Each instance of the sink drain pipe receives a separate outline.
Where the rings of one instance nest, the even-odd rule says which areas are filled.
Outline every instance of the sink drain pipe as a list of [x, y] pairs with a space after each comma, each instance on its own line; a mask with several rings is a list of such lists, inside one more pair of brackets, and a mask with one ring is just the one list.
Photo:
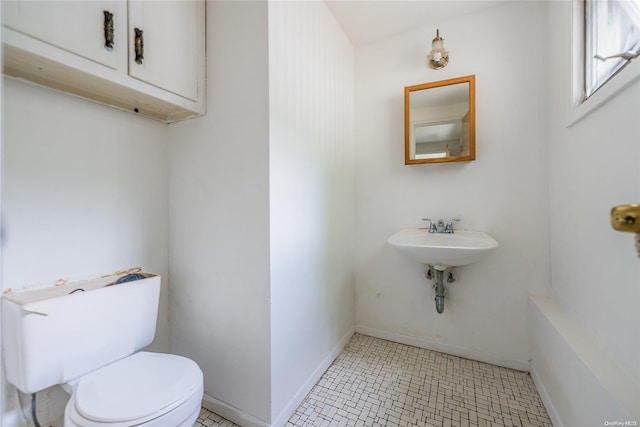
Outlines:
[[443, 277], [445, 272], [441, 270], [436, 270], [436, 283], [434, 286], [436, 292], [435, 301], [436, 309], [439, 314], [441, 314], [444, 312], [445, 294], [445, 290]]
[[[445, 270], [428, 265], [425, 270], [425, 277], [429, 280], [433, 280], [433, 272], [435, 269], [436, 275], [435, 274], [436, 283], [432, 286], [435, 291], [435, 299], [434, 297], [437, 312], [441, 315], [444, 311], [446, 289], [444, 285], [444, 278]], [[452, 271], [448, 271], [447, 282], [451, 283], [455, 282], [455, 277]]]

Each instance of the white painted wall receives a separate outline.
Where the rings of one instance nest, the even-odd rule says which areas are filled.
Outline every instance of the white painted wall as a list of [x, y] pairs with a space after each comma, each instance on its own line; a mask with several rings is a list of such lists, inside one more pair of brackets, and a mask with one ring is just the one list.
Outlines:
[[[549, 281], [545, 119], [544, 45], [539, 39], [546, 17], [543, 2], [511, 2], [504, 5], [437, 24], [450, 55], [449, 65], [442, 70], [430, 70], [424, 60], [436, 31], [436, 27], [427, 27], [356, 48], [356, 275], [355, 300], [357, 329], [363, 332], [501, 365], [527, 369], [526, 307], [528, 294], [546, 292]], [[463, 76], [475, 73], [477, 88], [477, 161], [453, 164], [404, 165], [403, 90], [405, 86]], [[499, 242], [500, 247], [478, 263], [457, 269], [457, 281], [449, 287], [444, 314], [437, 314], [434, 304], [434, 292], [423, 276], [423, 267], [401, 255], [386, 243], [388, 237], [402, 228], [419, 226], [423, 217], [438, 218], [462, 218], [458, 228], [485, 230]]]
[[[2, 129], [2, 215], [4, 231], [2, 249], [2, 289], [18, 289], [35, 285], [51, 285], [59, 278], [73, 279], [138, 266], [163, 276], [163, 283], [157, 335], [151, 350], [168, 351], [168, 289], [167, 140], [166, 125], [40, 87], [5, 78], [3, 82]], [[3, 418], [15, 409], [15, 389], [9, 387], [7, 392], [8, 406]]]
[[615, 205], [640, 202], [640, 148], [637, 123], [640, 116], [640, 78], [607, 103], [574, 125], [568, 128], [568, 102], [571, 98], [571, 33], [567, 30], [571, 7], [562, 3], [550, 5], [550, 11], [555, 51], [549, 74], [549, 171], [550, 175], [552, 295], [557, 302], [588, 331], [590, 337], [609, 352], [630, 375], [640, 383], [640, 365], [638, 357], [640, 353], [640, 291], [640, 263], [634, 249], [632, 235], [614, 231], [609, 222], [609, 211]]
[[[573, 327], [574, 333], [558, 343], [549, 339], [563, 329], [545, 310], [532, 310], [532, 368], [548, 400], [554, 404], [555, 425], [583, 425], [588, 414], [593, 425], [602, 425], [606, 421], [640, 421], [640, 365], [638, 357], [640, 353], [640, 292], [640, 264], [634, 250], [632, 235], [614, 231], [609, 224], [609, 211], [615, 205], [640, 202], [640, 148], [637, 123], [640, 116], [640, 78], [577, 123], [568, 127], [571, 114], [572, 2], [548, 2], [548, 13], [549, 58], [548, 67], [548, 164], [550, 188], [550, 243], [552, 306], [560, 318]], [[609, 86], [632, 73], [640, 77], [640, 64], [633, 63], [610, 82]], [[612, 372], [621, 372], [620, 380], [611, 383]], [[588, 343], [587, 350], [573, 344], [577, 340]], [[596, 387], [584, 387], [585, 380], [594, 382]], [[535, 347], [542, 342], [544, 351], [535, 352]], [[600, 95], [608, 90], [606, 85], [601, 91]], [[569, 345], [571, 353], [563, 351]]]
[[204, 371], [205, 405], [230, 419], [250, 425], [259, 425], [271, 420], [269, 213], [269, 163], [267, 2], [216, 2], [207, 2], [207, 77], [208, 114], [204, 117], [170, 125], [169, 131], [170, 205], [171, 351], [194, 359]]
[[[551, 294], [554, 308], [615, 368], [627, 374], [632, 389], [640, 380], [639, 298], [640, 269], [629, 235], [612, 231], [608, 223], [608, 210], [616, 204], [638, 202], [640, 151], [635, 128], [640, 90], [638, 81], [573, 127], [565, 127], [569, 94], [570, 2], [516, 2], [438, 24], [452, 58], [447, 68], [436, 72], [425, 67], [423, 58], [436, 29], [428, 27], [355, 49], [355, 54], [321, 3], [209, 2], [207, 12], [208, 83], [209, 109], [207, 116], [169, 126], [13, 80], [4, 80], [3, 131], [3, 289], [139, 265], [165, 276], [156, 350], [166, 350], [170, 328], [172, 351], [194, 358], [205, 371], [206, 402], [251, 425], [279, 424], [355, 323], [361, 331], [506, 366], [527, 368], [527, 294]], [[475, 73], [477, 80], [477, 160], [471, 163], [403, 166], [403, 86]], [[478, 264], [458, 269], [458, 281], [450, 286], [444, 315], [438, 315], [421, 267], [395, 252], [385, 240], [400, 228], [416, 226], [425, 217], [461, 217], [460, 227], [489, 231], [502, 245]], [[594, 395], [585, 392], [564, 368], [578, 365], [562, 339], [554, 349], [542, 325], [548, 320], [538, 315], [530, 325], [547, 349], [539, 384], [557, 404], [556, 417], [563, 425], [575, 425], [570, 408], [562, 408], [563, 395], [590, 406]], [[350, 253], [355, 253], [355, 303], [351, 285]], [[170, 281], [171, 327], [167, 328], [167, 285]], [[11, 400], [2, 415], [4, 422], [16, 407]], [[549, 381], [544, 372], [567, 381]], [[616, 140], [615, 154], [606, 143]]]
[[171, 315], [171, 350], [197, 360], [205, 374], [205, 405], [243, 425], [283, 425], [337, 350], [353, 326], [352, 254], [353, 236], [353, 49], [322, 2], [209, 2], [207, 11], [209, 111], [206, 117], [172, 125], [169, 130], [171, 223], [170, 229]]
[[283, 425], [350, 336], [353, 324], [353, 275], [352, 271], [354, 204], [354, 49], [323, 2], [269, 2], [269, 157], [271, 260], [271, 408], [273, 425]]

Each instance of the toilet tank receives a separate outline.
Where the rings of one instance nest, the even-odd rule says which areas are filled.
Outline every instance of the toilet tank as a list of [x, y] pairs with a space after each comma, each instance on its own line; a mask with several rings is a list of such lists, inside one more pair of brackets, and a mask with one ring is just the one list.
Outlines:
[[63, 384], [110, 363], [128, 356], [151, 343], [155, 335], [161, 278], [157, 275], [142, 273], [146, 278], [119, 284], [113, 284], [122, 274], [29, 291], [5, 294], [2, 299], [2, 326], [3, 348], [7, 380], [25, 393], [33, 393], [57, 384]]

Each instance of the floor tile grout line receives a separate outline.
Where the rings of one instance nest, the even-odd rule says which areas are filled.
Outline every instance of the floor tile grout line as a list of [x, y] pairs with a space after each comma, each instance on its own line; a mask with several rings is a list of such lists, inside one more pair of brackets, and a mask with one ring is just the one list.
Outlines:
[[[287, 422], [286, 427], [325, 426], [394, 426], [469, 425], [524, 426], [548, 427], [551, 423], [530, 376], [524, 372], [359, 334], [355, 334], [342, 352], [333, 362]], [[232, 427], [238, 426], [203, 408], [195, 426]]]

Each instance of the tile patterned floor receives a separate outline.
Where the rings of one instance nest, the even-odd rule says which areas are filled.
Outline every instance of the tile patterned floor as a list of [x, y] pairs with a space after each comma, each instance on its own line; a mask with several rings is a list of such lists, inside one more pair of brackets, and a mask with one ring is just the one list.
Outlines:
[[[393, 426], [494, 426], [543, 427], [552, 425], [530, 376], [526, 373], [362, 335], [356, 334], [291, 417], [285, 427], [328, 426], [372, 427]], [[195, 426], [237, 426], [203, 408]]]

